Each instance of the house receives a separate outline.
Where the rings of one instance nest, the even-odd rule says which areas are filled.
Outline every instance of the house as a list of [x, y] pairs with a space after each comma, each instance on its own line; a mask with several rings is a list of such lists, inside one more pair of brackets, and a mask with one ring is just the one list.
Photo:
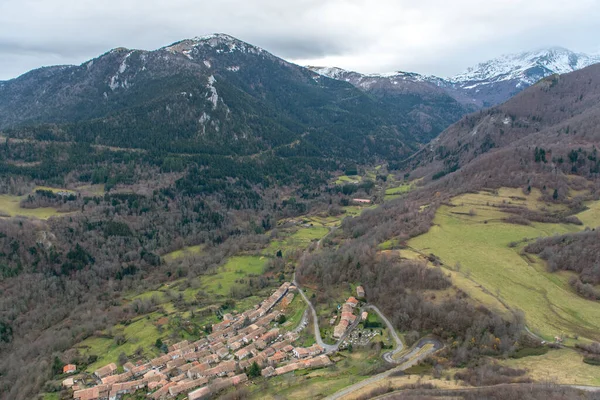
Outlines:
[[343, 318], [340, 322], [334, 329], [333, 337], [336, 338], [340, 338], [343, 336], [347, 329], [349, 325], [349, 321]]
[[293, 349], [293, 353], [295, 357], [300, 358], [311, 357], [319, 354], [323, 352], [324, 350], [322, 347], [317, 344], [315, 344], [307, 348], [298, 347]]
[[297, 363], [293, 363], [275, 369], [275, 374], [278, 375], [282, 375], [286, 373], [288, 373], [301, 368], [301, 365]]
[[356, 199], [352, 199], [353, 202], [361, 204], [370, 204], [372, 200], [366, 199], [354, 198]]
[[283, 300], [281, 302], [283, 307], [286, 307], [293, 301], [294, 297], [294, 293], [288, 293], [288, 294], [284, 296]]
[[267, 343], [271, 343], [279, 337], [280, 329], [276, 328], [274, 328], [263, 334], [261, 335], [259, 339]]
[[108, 376], [112, 375], [117, 371], [117, 367], [115, 363], [111, 363], [95, 371], [94, 374], [97, 378], [101, 379]]
[[169, 382], [153, 393], [149, 396], [153, 399], [157, 400], [167, 396], [169, 392], [169, 388], [174, 386], [178, 384], [174, 382]]
[[353, 308], [357, 306], [359, 302], [355, 297], [350, 297], [346, 302], [346, 304], [348, 304], [352, 306]]
[[171, 361], [171, 357], [169, 355], [165, 355], [160, 357], [152, 359], [149, 364], [154, 368], [160, 368], [164, 367], [167, 363], [167, 362]]
[[63, 374], [68, 374], [75, 373], [76, 371], [76, 365], [72, 364], [68, 364], [63, 367]]
[[261, 339], [259, 339], [255, 341], [254, 344], [257, 349], [262, 350], [266, 348], [267, 347], [267, 343], [263, 340]]
[[281, 352], [277, 352], [268, 358], [269, 363], [273, 364], [277, 364], [287, 359], [288, 356], [285, 353]]
[[126, 373], [115, 375], [111, 375], [101, 379], [102, 383], [107, 385], [111, 385], [129, 380], [134, 376], [131, 372], [124, 372]]
[[78, 390], [74, 392], [73, 397], [76, 400], [90, 400], [103, 399], [108, 398], [109, 394], [109, 387], [106, 385], [97, 385], [97, 386], [87, 389]]
[[171, 352], [177, 350], [179, 350], [189, 345], [189, 344], [188, 340], [184, 340], [180, 342], [179, 342], [168, 347], [168, 351]]
[[74, 385], [74, 380], [71, 376], [71, 378], [68, 378], [62, 381], [62, 386], [67, 389], [73, 387]]
[[210, 397], [212, 393], [210, 386], [206, 386], [191, 392], [189, 393], [188, 394], [188, 400], [202, 400], [210, 398]]
[[133, 393], [139, 389], [146, 387], [148, 381], [141, 380], [134, 381], [119, 383], [112, 385], [109, 396], [109, 400], [116, 400], [120, 395]]
[[229, 351], [226, 347], [222, 347], [224, 348], [219, 349], [216, 353], [217, 356], [222, 359], [228, 356], [229, 355]]
[[271, 367], [273, 366], [268, 366], [261, 371], [261, 375], [264, 377], [269, 377], [275, 374], [275, 368]]
[[363, 286], [357, 286], [356, 290], [357, 294], [357, 296], [360, 300], [360, 298], [365, 298], [365, 291]]
[[163, 386], [167, 384], [167, 381], [165, 380], [157, 382], [152, 382], [148, 383], [148, 389], [151, 391]]
[[130, 362], [126, 362], [123, 366], [123, 369], [127, 372], [132, 371], [135, 367], [135, 365], [134, 364]]
[[362, 312], [361, 316], [361, 320], [364, 321], [366, 321], [368, 317], [368, 312], [364, 311], [365, 312]]
[[176, 385], [169, 388], [169, 394], [175, 397], [181, 393], [189, 391], [193, 389], [204, 385], [208, 382], [208, 378], [203, 377], [198, 379], [190, 381], [180, 383]]
[[243, 360], [245, 358], [250, 356], [251, 354], [251, 350], [247, 347], [241, 349], [235, 353], [234, 352], [235, 357], [239, 360]]
[[134, 377], [135, 376], [139, 376], [144, 374], [151, 369], [151, 365], [148, 363], [137, 366], [135, 366], [131, 371]]

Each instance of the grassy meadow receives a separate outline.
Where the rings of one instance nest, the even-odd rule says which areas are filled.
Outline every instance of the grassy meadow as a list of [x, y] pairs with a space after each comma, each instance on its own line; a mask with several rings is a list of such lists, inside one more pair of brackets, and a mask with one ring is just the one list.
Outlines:
[[251, 275], [261, 275], [266, 265], [268, 258], [261, 256], [236, 256], [229, 259], [215, 274], [202, 276], [201, 281], [203, 290], [216, 295], [224, 296], [228, 296], [232, 287], [236, 284], [236, 280], [242, 279]]
[[[533, 193], [526, 197], [519, 189], [502, 189], [497, 194], [485, 192], [460, 196], [452, 200], [454, 207], [442, 206], [437, 211], [433, 226], [428, 233], [409, 240], [409, 246], [425, 254], [435, 253], [452, 272], [454, 283], [488, 306], [501, 310], [504, 306], [524, 310], [528, 326], [532, 331], [549, 340], [559, 335], [578, 336], [592, 340], [600, 340], [600, 308], [596, 302], [585, 300], [572, 291], [568, 284], [569, 274], [565, 272], [555, 273], [547, 272], [543, 261], [530, 255], [522, 255], [523, 241], [540, 237], [579, 231], [583, 227], [570, 224], [533, 223], [529, 226], [506, 223], [501, 220], [509, 215], [492, 205], [502, 203], [518, 204], [533, 209], [557, 209], [561, 206], [547, 205], [538, 201], [539, 193]], [[592, 209], [585, 212], [590, 223], [595, 219], [596, 205], [592, 205]], [[512, 242], [521, 242], [514, 247], [508, 246]]]
[[165, 261], [170, 262], [187, 257], [201, 254], [204, 247], [203, 245], [197, 245], [195, 246], [191, 246], [182, 248], [166, 254], [162, 257]]

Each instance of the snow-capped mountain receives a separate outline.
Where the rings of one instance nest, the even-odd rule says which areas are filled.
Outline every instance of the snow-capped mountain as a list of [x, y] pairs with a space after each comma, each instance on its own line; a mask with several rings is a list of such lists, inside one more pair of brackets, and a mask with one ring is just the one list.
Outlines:
[[560, 74], [572, 72], [600, 62], [600, 55], [592, 56], [581, 53], [576, 53], [562, 47], [553, 47], [534, 51], [503, 55], [495, 59], [482, 63], [475, 67], [470, 68], [465, 72], [448, 79], [451, 82], [461, 84], [473, 82], [478, 82], [483, 85], [501, 81], [519, 80], [528, 85], [536, 83], [539, 79], [555, 73]]
[[462, 73], [447, 79], [451, 84], [451, 90], [462, 92], [476, 104], [485, 107], [501, 103], [528, 87], [536, 83], [541, 79], [554, 74], [562, 74], [572, 72], [600, 62], [600, 55], [589, 55], [581, 53], [576, 53], [560, 47], [549, 48], [515, 54], [507, 54], [473, 67]]
[[600, 62], [600, 55], [589, 55], [581, 53], [576, 53], [560, 47], [553, 47], [534, 51], [503, 55], [497, 58], [477, 65], [458, 75], [448, 78], [421, 75], [417, 73], [399, 72], [366, 75], [333, 67], [308, 67], [316, 72], [334, 79], [347, 81], [364, 90], [368, 90], [383, 84], [390, 84], [404, 89], [411, 84], [420, 84], [419, 88], [428, 87], [435, 87], [441, 89], [458, 101], [464, 104], [477, 107], [488, 107], [504, 102], [519, 92], [547, 76], [572, 72]]

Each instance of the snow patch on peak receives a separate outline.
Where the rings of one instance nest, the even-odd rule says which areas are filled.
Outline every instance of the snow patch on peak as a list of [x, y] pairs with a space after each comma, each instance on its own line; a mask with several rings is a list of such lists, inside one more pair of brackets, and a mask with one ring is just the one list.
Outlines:
[[320, 75], [328, 77], [334, 79], [340, 79], [344, 75], [348, 73], [349, 71], [336, 67], [329, 67], [311, 66], [307, 66], [306, 68]]

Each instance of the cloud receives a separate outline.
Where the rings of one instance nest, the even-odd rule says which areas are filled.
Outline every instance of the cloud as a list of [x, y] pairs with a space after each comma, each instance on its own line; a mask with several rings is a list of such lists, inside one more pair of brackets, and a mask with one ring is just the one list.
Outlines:
[[221, 0], [217, 1], [173, 0], [167, 2], [155, 0], [21, 0], [0, 2], [0, 79], [8, 79], [33, 68], [45, 65], [83, 62], [115, 47], [154, 49], [185, 38], [216, 32], [228, 33], [297, 63], [334, 65], [363, 72], [378, 72], [390, 70], [408, 70], [440, 75], [454, 74], [475, 63], [506, 52], [520, 51], [555, 44], [581, 51], [591, 51], [599, 49], [600, 0], [576, 0], [565, 5], [564, 0], [455, 0], [451, 2], [440, 0], [379, 0], [375, 2], [363, 0]]

